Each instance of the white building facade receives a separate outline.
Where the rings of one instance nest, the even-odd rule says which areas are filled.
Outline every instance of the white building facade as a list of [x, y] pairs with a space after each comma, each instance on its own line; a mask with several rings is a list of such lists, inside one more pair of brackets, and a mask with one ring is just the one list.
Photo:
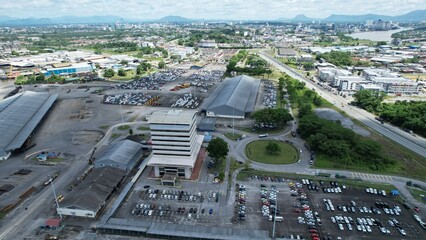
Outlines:
[[155, 176], [158, 177], [162, 176], [166, 173], [176, 173], [179, 177], [190, 178], [203, 140], [203, 136], [196, 133], [196, 111], [171, 110], [169, 111], [158, 111], [153, 113], [148, 120], [150, 124], [152, 147], [152, 155], [149, 157], [148, 166], [154, 166]]

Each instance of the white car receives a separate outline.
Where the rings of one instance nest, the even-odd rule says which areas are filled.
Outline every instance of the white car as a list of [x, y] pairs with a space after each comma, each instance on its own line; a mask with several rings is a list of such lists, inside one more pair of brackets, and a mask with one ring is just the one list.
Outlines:
[[351, 225], [351, 224], [348, 223], [347, 226], [348, 230], [352, 231], [353, 229]]
[[361, 225], [356, 225], [356, 227], [358, 231], [362, 231], [362, 229]]
[[400, 228], [398, 228], [398, 232], [399, 231], [401, 235], [406, 236], [407, 235], [404, 229]]
[[336, 219], [332, 216], [331, 219], [332, 223], [336, 223]]
[[343, 224], [339, 223], [338, 226], [340, 230], [344, 230]]

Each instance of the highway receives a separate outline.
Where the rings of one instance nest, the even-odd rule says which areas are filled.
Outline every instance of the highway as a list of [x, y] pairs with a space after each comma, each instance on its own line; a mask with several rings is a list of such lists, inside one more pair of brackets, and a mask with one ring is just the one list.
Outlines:
[[426, 156], [426, 140], [418, 136], [414, 136], [396, 127], [389, 124], [382, 124], [376, 120], [374, 115], [364, 110], [349, 105], [347, 100], [328, 91], [315, 84], [311, 81], [307, 80], [304, 76], [277, 60], [272, 56], [268, 54], [264, 51], [260, 51], [260, 56], [278, 69], [286, 73], [290, 76], [300, 81], [305, 82], [307, 87], [316, 91], [322, 97], [343, 111], [344, 111], [351, 117], [358, 120], [370, 128], [405, 147], [422, 156]]

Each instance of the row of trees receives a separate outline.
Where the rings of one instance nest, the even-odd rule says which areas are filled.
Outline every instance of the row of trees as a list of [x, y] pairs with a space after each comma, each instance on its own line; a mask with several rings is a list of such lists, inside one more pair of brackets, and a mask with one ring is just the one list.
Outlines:
[[358, 106], [368, 111], [379, 115], [382, 119], [402, 128], [407, 130], [411, 130], [414, 132], [423, 136], [426, 136], [426, 102], [422, 101], [397, 101], [394, 103], [383, 103], [383, 101], [385, 94], [380, 92], [376, 92], [368, 90], [362, 90], [354, 94], [354, 100], [353, 104]]
[[46, 83], [62, 83], [66, 80], [62, 77], [57, 75], [53, 75], [47, 78], [45, 76], [42, 72], [38, 75], [22, 76], [18, 76], [15, 81], [15, 84], [19, 85], [22, 84], [27, 84]]
[[289, 121], [293, 120], [293, 118], [287, 109], [283, 108], [265, 108], [252, 113], [251, 117], [255, 122], [257, 124], [261, 124], [261, 123], [269, 125], [275, 126], [280, 129], [284, 127], [287, 123]]
[[[234, 55], [230, 60], [227, 66], [227, 71], [230, 72], [244, 73], [257, 76], [265, 74], [270, 74], [273, 72], [269, 69], [265, 67], [267, 67], [267, 62], [257, 56], [253, 55], [247, 56], [247, 51], [243, 50], [241, 50], [238, 54]], [[238, 62], [243, 60], [243, 59], [248, 56], [246, 64], [250, 66], [251, 67], [237, 67]]]

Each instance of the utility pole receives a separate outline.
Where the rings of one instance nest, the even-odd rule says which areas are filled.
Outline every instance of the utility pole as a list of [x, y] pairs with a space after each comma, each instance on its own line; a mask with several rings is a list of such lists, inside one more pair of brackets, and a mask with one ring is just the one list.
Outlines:
[[232, 124], [233, 128], [233, 137], [235, 137], [235, 130], [234, 121], [235, 117], [234, 112], [235, 108], [233, 106], [233, 120]]
[[122, 109], [122, 104], [120, 104], [120, 111], [122, 122], [123, 124], [124, 122]]
[[[53, 182], [53, 178], [50, 178], [50, 180], [53, 192], [56, 205], [57, 209], [59, 208], [59, 205], [57, 197], [54, 186]], [[57, 210], [58, 213], [60, 217], [61, 220], [62, 218], [62, 214]]]
[[276, 199], [276, 203], [274, 211], [274, 217], [273, 222], [274, 220], [273, 225], [272, 238], [275, 238], [275, 234], [276, 220], [276, 214], [278, 206], [278, 196]]

